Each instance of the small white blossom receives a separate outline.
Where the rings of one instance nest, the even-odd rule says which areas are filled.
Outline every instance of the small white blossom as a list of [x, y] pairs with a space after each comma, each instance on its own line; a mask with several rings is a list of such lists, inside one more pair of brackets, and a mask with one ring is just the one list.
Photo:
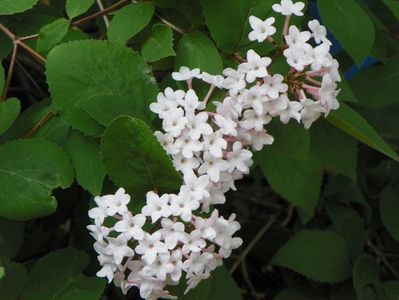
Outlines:
[[171, 196], [167, 194], [163, 194], [160, 198], [155, 192], [151, 191], [146, 194], [146, 204], [142, 209], [141, 213], [145, 216], [151, 216], [152, 223], [156, 222], [156, 221], [162, 217], [169, 217], [171, 214], [171, 208], [169, 205], [169, 200]]
[[239, 65], [239, 70], [245, 72], [246, 74], [246, 79], [248, 83], [252, 83], [253, 82], [258, 78], [262, 78], [267, 76], [268, 75], [267, 68], [271, 63], [271, 59], [268, 57], [261, 57], [252, 49], [247, 52], [247, 62], [243, 63]]
[[281, 4], [273, 4], [272, 9], [276, 12], [280, 13], [287, 16], [293, 14], [299, 16], [303, 16], [303, 12], [302, 11], [305, 6], [304, 2], [299, 2], [293, 3], [292, 0], [281, 0]]
[[276, 32], [276, 28], [273, 25], [275, 21], [275, 17], [270, 17], [263, 21], [255, 16], [251, 16], [250, 15], [249, 20], [250, 25], [253, 30], [249, 34], [249, 40], [253, 41], [257, 40], [258, 42], [262, 42], [266, 40], [267, 38], [271, 36]]

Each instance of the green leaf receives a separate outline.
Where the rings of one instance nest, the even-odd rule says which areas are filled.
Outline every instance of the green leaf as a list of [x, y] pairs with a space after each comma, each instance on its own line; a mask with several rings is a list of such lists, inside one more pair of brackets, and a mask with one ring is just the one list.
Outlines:
[[49, 51], [52, 47], [58, 43], [64, 38], [68, 31], [70, 23], [70, 21], [63, 18], [61, 18], [41, 28], [39, 32], [39, 36], [36, 47], [37, 51], [43, 53]]
[[173, 33], [170, 27], [161, 24], [157, 24], [152, 28], [150, 36], [147, 41], [143, 45], [141, 51], [141, 55], [146, 61], [153, 62], [169, 56], [175, 56], [176, 54], [173, 48]]
[[29, 274], [27, 283], [21, 296], [21, 300], [32, 300], [57, 299], [57, 294], [62, 293], [62, 290], [68, 287], [73, 282], [73, 278], [81, 272], [89, 262], [86, 254], [79, 250], [70, 248], [53, 251], [41, 258], [35, 265]]
[[363, 143], [393, 159], [399, 162], [399, 157], [392, 149], [379, 135], [367, 122], [361, 115], [351, 108], [345, 104], [341, 102], [340, 107], [341, 108], [336, 111], [330, 113], [327, 120], [336, 127], [344, 131], [348, 134], [354, 137]]
[[96, 0], [67, 0], [66, 3], [66, 12], [70, 19], [72, 19], [84, 13], [92, 6], [95, 1]]
[[275, 300], [328, 300], [327, 298], [317, 295], [315, 295], [315, 291], [304, 288], [288, 288], [286, 289], [285, 289], [277, 295], [274, 299]]
[[154, 8], [153, 4], [149, 3], [136, 3], [128, 5], [117, 11], [117, 12], [110, 23], [107, 34], [110, 41], [118, 43], [124, 44], [132, 37], [138, 33], [144, 28], [148, 25], [151, 20], [154, 13]]
[[309, 157], [310, 144], [310, 140], [309, 133], [304, 127], [297, 123], [290, 122], [289, 124], [283, 124], [278, 120], [274, 120], [269, 124], [267, 126], [267, 130], [271, 135], [275, 137], [275, 141], [267, 149], [271, 151], [274, 151], [282, 155], [285, 155], [293, 159], [306, 161]]
[[361, 209], [362, 215], [367, 221], [371, 220], [372, 211], [368, 203], [358, 187], [353, 182], [350, 178], [345, 177], [341, 175], [337, 175], [330, 178], [324, 189], [324, 196], [328, 201], [345, 203], [347, 204], [352, 203], [357, 204], [360, 209]]
[[353, 271], [353, 285], [357, 295], [357, 299], [366, 299], [364, 300], [373, 299], [377, 299], [374, 289], [372, 285], [379, 280], [379, 275], [378, 266], [375, 260], [372, 256], [364, 254], [358, 258], [354, 266]]
[[70, 127], [70, 125], [65, 122], [61, 115], [56, 113], [54, 108], [50, 99], [45, 99], [35, 103], [21, 113], [12, 125], [0, 138], [0, 143], [2, 143], [15, 139], [24, 137], [44, 118], [52, 112], [53, 117], [49, 120], [36, 132], [35, 137], [40, 137], [53, 142], [60, 144], [64, 143]]
[[398, 2], [395, 0], [382, 0], [385, 4], [392, 12], [399, 21], [399, 2]]
[[360, 65], [363, 61], [370, 53], [373, 46], [375, 35], [375, 31], [373, 23], [366, 12], [363, 9], [355, 0], [317, 0], [318, 8], [322, 19], [324, 23], [358, 65]]
[[273, 190], [279, 194], [291, 203], [304, 210], [308, 214], [312, 216], [317, 205], [319, 196], [322, 174], [321, 168], [317, 161], [313, 157], [309, 157], [309, 160], [305, 161], [292, 159], [283, 154], [272, 151], [268, 151], [268, 149], [264, 149], [256, 154], [255, 158], [256, 162], [260, 165], [262, 172], [271, 186]]
[[19, 299], [19, 297], [24, 287], [27, 277], [27, 272], [24, 266], [21, 264], [13, 262], [5, 263], [5, 276], [0, 279], [0, 294], [2, 299], [9, 300], [15, 300]]
[[181, 184], [181, 178], [173, 166], [170, 159], [148, 126], [140, 120], [131, 118], [126, 115], [115, 120], [107, 129], [103, 137], [101, 149], [105, 170], [115, 184], [123, 187], [129, 192], [134, 199], [139, 199], [145, 195], [148, 191], [155, 190], [161, 193], [166, 192], [172, 192], [178, 190]]
[[[5, 83], [5, 76], [4, 69], [2, 65], [1, 63], [0, 66], [0, 98], [3, 92], [3, 88]], [[0, 59], [1, 60], [2, 60], [1, 56]]]
[[65, 147], [70, 157], [75, 169], [76, 179], [79, 184], [93, 195], [100, 195], [105, 176], [105, 172], [101, 161], [99, 145], [98, 141], [90, 137], [85, 136], [77, 131], [71, 131], [68, 135]]
[[0, 102], [0, 135], [2, 134], [11, 126], [18, 116], [21, 108], [20, 101], [16, 98], [10, 98], [4, 102]]
[[223, 69], [223, 65], [222, 60], [213, 42], [202, 32], [197, 31], [185, 35], [181, 38], [178, 44], [176, 62], [176, 69], [178, 69], [182, 66], [186, 66], [190, 68], [200, 68], [201, 71], [207, 72], [214, 75], [221, 74]]
[[9, 15], [22, 12], [32, 8], [38, 1], [39, 0], [0, 0], [0, 15]]
[[359, 73], [351, 82], [351, 86], [357, 97], [359, 105], [367, 107], [375, 107], [384, 106], [399, 101], [399, 90], [397, 87], [397, 83], [399, 79], [399, 56], [395, 56], [388, 59], [385, 65], [379, 65], [373, 66]]
[[319, 121], [310, 128], [311, 140], [310, 145], [311, 149], [311, 155], [313, 155], [319, 160], [320, 164], [328, 169], [338, 173], [340, 173], [350, 178], [355, 182], [357, 176], [356, 172], [357, 160], [357, 144], [356, 140], [322, 120]]
[[0, 217], [0, 260], [2, 261], [11, 259], [15, 256], [21, 245], [24, 237], [24, 223], [22, 222], [11, 221], [7, 219]]
[[90, 278], [80, 275], [68, 279], [70, 282], [68, 286], [57, 295], [53, 300], [96, 300], [100, 299], [106, 284], [105, 280], [95, 277]]
[[343, 101], [351, 103], [358, 103], [359, 101], [354, 94], [352, 89], [348, 82], [342, 76], [341, 80], [340, 85], [341, 90], [338, 97], [341, 101]]
[[291, 269], [313, 280], [322, 282], [335, 283], [343, 281], [350, 278], [352, 268], [350, 262], [350, 256], [348, 247], [342, 237], [331, 231], [313, 230], [302, 230], [294, 235], [294, 237], [281, 247], [272, 260], [273, 264]]
[[211, 277], [207, 279], [202, 281], [198, 286], [191, 290], [184, 296], [185, 287], [186, 288], [184, 284], [179, 284], [179, 286], [170, 288], [172, 294], [178, 296], [178, 300], [241, 300], [243, 299], [241, 290], [227, 270], [223, 267], [219, 267], [211, 272]]
[[0, 199], [12, 199], [12, 201], [0, 201], [0, 215], [10, 219], [21, 220], [44, 216], [54, 212], [57, 205], [56, 200], [52, 195], [52, 190], [58, 187], [67, 187], [71, 185], [73, 181], [73, 170], [66, 154], [61, 148], [50, 142], [40, 139], [16, 140], [0, 146]]
[[201, 0], [206, 23], [211, 33], [212, 37], [216, 42], [219, 47], [229, 53], [233, 53], [243, 46], [244, 44], [248, 44], [248, 33], [250, 29], [248, 18], [253, 15], [263, 18], [267, 16], [270, 13], [271, 7], [275, 2], [274, 0], [225, 0], [221, 1]]
[[77, 41], [55, 47], [49, 54], [46, 73], [49, 85], [55, 104], [64, 114], [64, 118], [75, 128], [87, 134], [97, 136], [102, 133], [103, 127], [98, 123], [108, 126], [112, 120], [121, 115], [130, 115], [148, 122], [154, 118], [147, 106], [156, 99], [158, 90], [155, 80], [150, 73], [150, 69], [139, 55], [124, 46], [102, 41], [86, 40], [88, 41]]
[[380, 198], [379, 206], [381, 219], [384, 225], [388, 232], [395, 240], [399, 241], [399, 221], [398, 217], [399, 213], [399, 205], [398, 194], [392, 187], [387, 187], [382, 191]]
[[350, 206], [342, 203], [331, 203], [326, 206], [328, 214], [331, 220], [334, 225], [335, 229], [340, 236], [344, 238], [349, 248], [351, 256], [352, 261], [354, 262], [363, 250], [364, 244], [364, 237], [365, 231], [364, 224], [363, 220], [357, 212], [357, 211]]

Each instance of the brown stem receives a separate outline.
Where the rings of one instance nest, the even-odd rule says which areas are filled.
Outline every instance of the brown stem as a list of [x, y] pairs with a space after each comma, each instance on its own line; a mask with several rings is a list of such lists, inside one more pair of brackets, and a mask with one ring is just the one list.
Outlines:
[[41, 63], [44, 64], [47, 62], [45, 58], [33, 49], [27, 45], [23, 42], [19, 40], [18, 39], [16, 43], [20, 45], [21, 47], [21, 48], [25, 49], [28, 53]]
[[115, 10], [128, 3], [130, 1], [126, 0], [122, 0], [108, 7], [103, 10], [96, 13], [83, 18], [72, 23], [73, 26], [78, 26], [88, 21], [104, 15]]
[[1, 102], [5, 101], [9, 87], [11, 82], [15, 67], [16, 59], [18, 48], [18, 44], [14, 42], [14, 46], [12, 54], [8, 72], [6, 80], [4, 87], [2, 96], [0, 98], [0, 102]]
[[35, 135], [38, 130], [42, 127], [55, 116], [55, 113], [50, 111], [51, 112], [47, 112], [32, 129], [26, 134], [25, 134], [24, 138], [29, 138]]
[[16, 46], [19, 46], [24, 49], [40, 62], [44, 64], [46, 63], [46, 59], [38, 53], [33, 49], [27, 45], [14, 34], [5, 26], [1, 23], [0, 24], [0, 30], [2, 31], [13, 41], [14, 45], [14, 50]]

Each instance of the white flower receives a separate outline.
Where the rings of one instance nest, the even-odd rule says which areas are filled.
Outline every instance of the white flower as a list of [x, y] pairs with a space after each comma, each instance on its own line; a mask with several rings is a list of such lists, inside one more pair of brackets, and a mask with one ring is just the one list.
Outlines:
[[138, 214], [134, 216], [129, 212], [125, 212], [127, 213], [123, 214], [123, 219], [117, 222], [114, 227], [115, 231], [123, 233], [124, 235], [127, 239], [131, 239], [132, 237], [137, 240], [141, 240], [144, 236], [144, 232], [142, 228], [146, 220], [145, 216], [141, 214]]
[[209, 197], [209, 193], [207, 189], [207, 188], [209, 184], [209, 177], [206, 175], [204, 175], [197, 177], [193, 171], [184, 174], [184, 181], [185, 185], [189, 188], [190, 192], [191, 198], [195, 200], [200, 201], [204, 198], [205, 198]]
[[208, 118], [208, 114], [205, 112], [201, 112], [196, 115], [194, 115], [190, 117], [188, 117], [188, 123], [187, 125], [189, 129], [190, 129], [189, 134], [192, 139], [197, 140], [203, 135], [204, 136], [209, 135], [213, 133], [213, 129], [212, 128], [207, 122]]
[[263, 79], [263, 83], [260, 87], [260, 92], [265, 95], [269, 96], [270, 98], [274, 99], [279, 97], [279, 93], [285, 93], [288, 89], [288, 85], [284, 83], [283, 82], [284, 78], [281, 74], [276, 74], [272, 76], [268, 76], [264, 78]]
[[312, 33], [314, 39], [317, 44], [319, 44], [322, 42], [326, 43], [331, 45], [332, 44], [327, 38], [327, 30], [325, 26], [321, 25], [320, 24], [318, 20], [313, 20], [308, 22], [308, 26]]
[[167, 152], [169, 154], [176, 154], [180, 152], [180, 149], [175, 146], [174, 144], [175, 140], [171, 134], [169, 133], [163, 133], [159, 131], [157, 131], [153, 133], [155, 135], [162, 146]]
[[178, 242], [185, 242], [187, 238], [187, 234], [185, 231], [185, 227], [183, 223], [179, 222], [174, 222], [169, 219], [165, 218], [161, 219], [161, 224], [162, 228], [158, 231], [160, 231], [163, 237], [165, 244], [166, 245], [168, 249], [174, 249], [176, 246]]
[[227, 147], [227, 142], [223, 137], [223, 135], [221, 131], [217, 131], [212, 134], [204, 137], [203, 146], [204, 144], [204, 150], [208, 150], [213, 156], [220, 158], [223, 156], [223, 152]]
[[222, 115], [218, 114], [217, 113], [214, 117], [214, 121], [219, 127], [221, 132], [226, 135], [236, 136], [237, 135], [236, 126], [237, 128], [237, 123], [231, 119], [227, 117], [223, 117]]
[[134, 255], [134, 251], [127, 244], [127, 239], [123, 236], [121, 235], [116, 238], [111, 238], [109, 237], [107, 238], [108, 244], [105, 248], [104, 251], [105, 254], [113, 257], [114, 261], [117, 265], [121, 264], [124, 257], [131, 257]]
[[163, 121], [163, 122], [162, 126], [165, 131], [170, 133], [173, 137], [178, 137], [187, 124], [187, 119], [184, 115], [184, 110], [181, 108], [176, 108], [168, 114], [166, 118]]
[[302, 2], [293, 3], [292, 0], [281, 0], [281, 4], [273, 4], [272, 9], [276, 12], [280, 13], [287, 16], [293, 14], [299, 16], [303, 16], [303, 12], [302, 11], [305, 6], [306, 5]]
[[183, 100], [183, 98], [182, 98], [177, 101], [181, 106], [183, 106], [186, 111], [188, 111], [192, 112], [197, 109], [204, 109], [205, 107], [204, 103], [199, 101], [196, 93], [193, 89], [189, 89], [185, 95]]
[[215, 157], [208, 152], [204, 152], [204, 163], [200, 166], [198, 170], [199, 174], [206, 174], [209, 176], [210, 180], [214, 182], [218, 182], [220, 179], [220, 172], [225, 171], [229, 168], [229, 164], [224, 160], [220, 158]]
[[318, 119], [324, 110], [319, 101], [317, 102], [314, 101], [309, 99], [305, 99], [302, 103], [303, 104], [303, 108], [301, 112], [300, 111], [301, 119], [301, 120], [304, 125], [306, 129], [309, 129], [312, 123]]
[[279, 113], [280, 115], [280, 119], [282, 123], [286, 124], [288, 123], [290, 119], [294, 119], [298, 122], [300, 122], [300, 120], [301, 116], [299, 112], [303, 107], [301, 103], [296, 101], [288, 101], [287, 106], [287, 108]]
[[197, 168], [200, 166], [200, 162], [196, 157], [188, 158], [187, 158], [181, 154], [178, 154], [173, 156], [173, 164], [176, 169], [177, 170], [183, 172], [181, 173], [185, 173]]
[[300, 31], [295, 25], [291, 25], [289, 28], [288, 35], [285, 36], [285, 39], [289, 47], [301, 47], [310, 39], [311, 35], [312, 34], [308, 31]]
[[119, 188], [115, 194], [116, 195], [111, 195], [101, 197], [105, 199], [106, 199], [106, 206], [105, 211], [108, 216], [112, 216], [118, 213], [119, 214], [121, 215], [127, 211], [127, 205], [130, 201], [130, 195], [126, 194], [124, 189], [123, 188]]
[[179, 249], [172, 251], [170, 259], [170, 263], [172, 264], [174, 268], [173, 271], [170, 272], [170, 276], [173, 281], [177, 282], [180, 280], [182, 273], [183, 262], [182, 261], [183, 256], [181, 250]]
[[249, 130], [253, 129], [257, 131], [262, 131], [264, 125], [269, 123], [272, 119], [270, 116], [266, 115], [259, 115], [253, 110], [245, 110], [243, 118], [241, 122], [240, 121], [240, 126], [245, 129]]
[[200, 205], [198, 201], [191, 198], [191, 195], [190, 190], [187, 186], [183, 185], [180, 189], [178, 196], [171, 199], [171, 209], [174, 216], [179, 216], [183, 221], [188, 222], [191, 220], [192, 215], [192, 211], [198, 209]]
[[224, 81], [224, 77], [220, 75], [212, 75], [208, 73], [204, 72], [202, 74], [202, 80], [207, 83], [217, 87], [220, 88], [224, 87], [223, 86]]
[[185, 66], [181, 66], [178, 72], [173, 72], [172, 74], [172, 78], [177, 81], [185, 81], [190, 80], [194, 78], [201, 78], [200, 71], [198, 68], [191, 70], [187, 67]]
[[306, 43], [299, 47], [290, 47], [284, 50], [283, 53], [287, 60], [287, 63], [292, 67], [299, 71], [303, 71], [305, 67], [312, 63], [313, 47]]
[[263, 109], [265, 113], [269, 113], [272, 116], [276, 116], [280, 113], [279, 112], [284, 110], [287, 108], [289, 99], [288, 100], [287, 94], [282, 94], [276, 99], [271, 99], [264, 103], [263, 105]]
[[181, 90], [175, 91], [174, 91], [169, 87], [165, 89], [164, 93], [159, 93], [157, 97], [157, 102], [151, 103], [150, 106], [150, 110], [155, 113], [159, 115], [159, 118], [163, 119], [169, 115], [171, 111], [172, 111], [177, 108], [178, 102], [181, 99], [183, 99], [185, 92]]
[[339, 108], [339, 103], [336, 98], [340, 90], [336, 90], [337, 86], [337, 85], [328, 74], [324, 76], [323, 75], [322, 85], [319, 91], [321, 103], [324, 109], [325, 107], [326, 111], [326, 116], [330, 110], [335, 110]]
[[228, 154], [229, 172], [232, 172], [235, 168], [239, 170], [240, 172], [244, 173], [248, 173], [249, 171], [249, 166], [251, 166], [253, 162], [251, 158], [252, 158], [252, 152], [248, 150], [242, 148], [242, 146], [241, 142], [236, 141], [233, 145], [232, 149], [233, 151]]
[[151, 264], [155, 261], [158, 254], [163, 254], [168, 252], [168, 250], [166, 246], [161, 240], [162, 235], [158, 230], [151, 235], [147, 233], [146, 232], [143, 238], [143, 239], [139, 241], [139, 245], [135, 248], [136, 253], [142, 255], [142, 259], [144, 260], [146, 264]]
[[330, 51], [330, 47], [327, 43], [323, 43], [313, 49], [313, 51], [312, 55], [313, 61], [311, 65], [311, 69], [315, 71], [318, 71], [324, 67], [327, 68], [332, 66], [333, 60], [329, 52]]
[[206, 243], [204, 239], [201, 236], [201, 232], [196, 230], [193, 230], [189, 235], [186, 242], [185, 242], [183, 246], [182, 251], [183, 254], [187, 254], [191, 252], [199, 252], [206, 247]]
[[271, 145], [274, 141], [274, 137], [269, 134], [264, 130], [259, 132], [255, 131], [252, 131], [251, 134], [251, 144], [254, 149], [254, 150], [258, 151], [262, 150], [263, 146], [266, 145]]
[[236, 95], [242, 90], [246, 87], [245, 77], [245, 73], [238, 71], [240, 70], [235, 70], [231, 68], [228, 68], [223, 71], [223, 75], [226, 76], [225, 81], [224, 79], [223, 87], [229, 90], [230, 95]]
[[100, 219], [96, 218], [95, 219], [95, 225], [88, 225], [87, 228], [90, 232], [90, 233], [94, 238], [95, 240], [99, 241], [103, 241], [103, 239], [109, 235], [110, 231], [110, 230], [108, 227], [102, 226], [102, 223]]
[[192, 252], [187, 260], [183, 262], [183, 267], [186, 271], [187, 275], [187, 278], [190, 278], [193, 274], [197, 275], [201, 275], [205, 269], [208, 263], [213, 259], [213, 254], [209, 253]]
[[257, 40], [258, 42], [262, 42], [268, 38], [268, 37], [273, 35], [276, 31], [276, 29], [273, 25], [275, 21], [275, 17], [270, 17], [264, 21], [254, 16], [250, 16], [249, 21], [250, 25], [253, 30], [249, 34], [249, 40], [253, 41]]
[[239, 65], [239, 70], [246, 73], [246, 79], [248, 83], [253, 83], [256, 79], [257, 78], [262, 78], [267, 76], [268, 75], [267, 68], [271, 63], [271, 59], [268, 57], [261, 57], [252, 49], [247, 52], [247, 62]]
[[158, 255], [153, 263], [146, 266], [145, 266], [141, 272], [143, 274], [146, 276], [151, 276], [155, 275], [158, 279], [163, 281], [166, 279], [166, 275], [174, 270], [174, 266], [170, 263], [170, 254], [171, 253], [167, 252], [164, 254], [160, 254]]
[[151, 191], [146, 194], [146, 204], [142, 209], [141, 213], [145, 216], [151, 216], [152, 222], [152, 223], [156, 222], [159, 218], [164, 217], [169, 217], [171, 214], [171, 209], [168, 203], [170, 198], [173, 196], [168, 194], [163, 194], [160, 198], [155, 192]]
[[[203, 148], [203, 144], [198, 139], [194, 139], [189, 135], [191, 131], [186, 131], [178, 138], [177, 138], [174, 145], [179, 149], [180, 149], [182, 154], [184, 157], [189, 159], [193, 157], [195, 152], [200, 152]], [[199, 129], [201, 131], [200, 127], [202, 126], [198, 125]]]
[[205, 239], [212, 240], [216, 237], [216, 233], [214, 229], [212, 227], [214, 220], [210, 219], [204, 219], [200, 217], [195, 217], [194, 223], [195, 229], [196, 230], [200, 232], [200, 236]]

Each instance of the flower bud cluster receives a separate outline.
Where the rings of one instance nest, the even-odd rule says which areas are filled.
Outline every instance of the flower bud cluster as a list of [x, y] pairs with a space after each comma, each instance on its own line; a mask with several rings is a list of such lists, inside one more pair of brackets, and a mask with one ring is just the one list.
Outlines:
[[[290, 68], [288, 74], [271, 74], [270, 67], [274, 62], [270, 57], [262, 57], [253, 50], [248, 51], [246, 59], [236, 69], [228, 68], [223, 71], [223, 75], [214, 75], [185, 67], [172, 74], [173, 80], [187, 82], [187, 90], [165, 89], [150, 106], [151, 111], [157, 114], [162, 121], [162, 131], [156, 131], [155, 135], [167, 153], [171, 156], [174, 166], [183, 175], [183, 183], [178, 193], [157, 195], [153, 190], [146, 193], [146, 205], [135, 215], [128, 208], [130, 198], [121, 187], [115, 194], [94, 198], [97, 206], [89, 211], [89, 216], [95, 221], [88, 228], [96, 241], [94, 245], [102, 269], [96, 274], [115, 283], [125, 293], [132, 287], [138, 287], [144, 299], [174, 298], [165, 288], [169, 285], [177, 285], [183, 276], [187, 281], [187, 291], [209, 276], [211, 271], [222, 264], [222, 260], [230, 256], [231, 252], [242, 244], [242, 239], [233, 236], [240, 228], [234, 214], [228, 219], [222, 217], [214, 206], [225, 203], [225, 193], [235, 189], [235, 181], [248, 174], [253, 161], [251, 151], [259, 151], [266, 145], [272, 144], [274, 139], [264, 127], [276, 116], [285, 124], [292, 119], [303, 123], [306, 129], [323, 114], [327, 115], [330, 111], [338, 108], [336, 82], [340, 80], [337, 61], [333, 59], [329, 52], [331, 43], [327, 38], [327, 30], [316, 19], [308, 23], [309, 31], [301, 31], [294, 25], [289, 26], [291, 14], [302, 16], [303, 3], [290, 0], [282, 0], [280, 4], [272, 5], [275, 11], [286, 16], [283, 32], [284, 43], [275, 51], [281, 54], [278, 59], [285, 59]], [[276, 43], [272, 36], [278, 31], [274, 28], [275, 17], [263, 21], [252, 15], [249, 19], [252, 30], [249, 35], [251, 41]], [[196, 81], [202, 81], [209, 85], [208, 93], [201, 100], [194, 88]], [[210, 102], [216, 88], [225, 91], [221, 100]]]

